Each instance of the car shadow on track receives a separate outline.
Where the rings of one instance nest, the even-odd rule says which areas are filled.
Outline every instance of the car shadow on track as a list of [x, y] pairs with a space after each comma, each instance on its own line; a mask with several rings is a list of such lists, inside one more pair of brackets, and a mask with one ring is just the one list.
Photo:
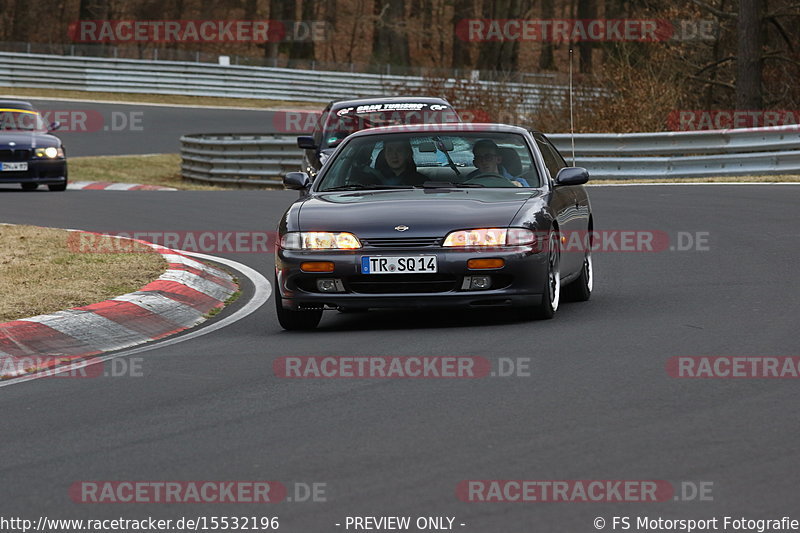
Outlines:
[[348, 313], [326, 312], [317, 330], [327, 332], [344, 331], [361, 331], [452, 328], [467, 328], [510, 325], [509, 326], [545, 324], [550, 321], [527, 320], [520, 317], [516, 311], [508, 308], [488, 308], [484, 309], [451, 309], [421, 310], [417, 309], [401, 310], [372, 310], [365, 312], [354, 312]]

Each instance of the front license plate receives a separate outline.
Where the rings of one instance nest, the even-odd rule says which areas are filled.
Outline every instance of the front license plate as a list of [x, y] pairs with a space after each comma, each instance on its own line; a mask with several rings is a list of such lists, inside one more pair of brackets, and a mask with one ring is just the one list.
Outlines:
[[361, 256], [361, 274], [397, 274], [420, 273], [437, 273], [437, 260], [436, 256], [383, 257], [379, 257]]
[[0, 171], [28, 171], [28, 162], [6, 162], [4, 163], [0, 163]]

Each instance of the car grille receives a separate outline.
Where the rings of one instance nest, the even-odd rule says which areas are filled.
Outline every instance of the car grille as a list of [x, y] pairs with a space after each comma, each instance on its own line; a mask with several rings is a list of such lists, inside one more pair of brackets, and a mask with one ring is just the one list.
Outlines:
[[370, 294], [434, 293], [448, 292], [457, 289], [457, 276], [442, 274], [408, 274], [372, 275], [371, 274], [348, 277], [346, 284], [352, 292]]
[[16, 150], [4, 149], [0, 149], [0, 162], [15, 162], [28, 161], [30, 158], [30, 150], [24, 149]]
[[361, 240], [363, 244], [368, 247], [389, 248], [409, 248], [432, 247], [438, 245], [440, 241], [440, 237], [401, 237], [399, 238], [374, 238]]

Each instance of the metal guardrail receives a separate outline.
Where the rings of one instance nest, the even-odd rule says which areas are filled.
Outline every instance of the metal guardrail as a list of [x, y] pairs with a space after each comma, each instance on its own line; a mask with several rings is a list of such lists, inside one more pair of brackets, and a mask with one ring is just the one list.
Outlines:
[[[586, 167], [594, 179], [620, 179], [686, 177], [703, 177], [782, 174], [800, 173], [800, 125], [787, 125], [774, 127], [704, 131], [615, 134], [575, 134], [576, 165]], [[548, 136], [570, 163], [572, 159], [570, 134], [556, 134]]]
[[278, 134], [196, 134], [181, 137], [181, 168], [182, 176], [187, 179], [215, 184], [238, 184], [257, 185], [282, 188], [281, 176], [287, 172], [296, 170], [300, 167], [301, 152], [296, 143], [296, 138]]
[[494, 81], [516, 81], [524, 83], [552, 83], [560, 76], [553, 72], [534, 72], [507, 70], [480, 70], [468, 68], [452, 68], [415, 65], [401, 66], [384, 63], [350, 61], [346, 62], [322, 61], [314, 59], [303, 59], [280, 56], [248, 55], [238, 55], [227, 52], [206, 52], [168, 47], [167, 43], [147, 43], [139, 42], [134, 46], [124, 44], [94, 43], [23, 42], [3, 41], [0, 45], [1, 52], [69, 56], [115, 58], [161, 61], [179, 61], [201, 63], [219, 64], [222, 57], [227, 57], [230, 65], [277, 67], [293, 69], [367, 73], [403, 76], [419, 76], [438, 78], [474, 79]]
[[[190, 62], [142, 60], [12, 53], [0, 52], [0, 87], [58, 88], [83, 91], [187, 95], [318, 102], [372, 95], [392, 95], [403, 89], [425, 88], [426, 81], [424, 77], [397, 76], [345, 72], [245, 66], [227, 66]], [[567, 96], [567, 86], [553, 84], [536, 84], [504, 83], [501, 88], [520, 102], [522, 110], [535, 108], [546, 104], [558, 106], [564, 103]], [[600, 93], [595, 89], [583, 89], [574, 95], [579, 103], [593, 99]], [[497, 86], [497, 82], [477, 81], [471, 83], [487, 88]], [[449, 85], [455, 85], [457, 80], [448, 80]]]
[[[788, 174], [800, 174], [800, 126], [791, 125], [778, 127], [732, 130], [620, 134], [575, 134], [576, 165], [587, 167], [593, 179], [623, 179]], [[302, 153], [296, 145], [296, 137], [277, 134], [198, 134], [181, 137], [182, 171], [185, 178], [215, 183], [243, 183], [280, 187], [281, 175], [300, 168]], [[548, 135], [567, 160], [571, 163], [571, 136], [567, 134]]]

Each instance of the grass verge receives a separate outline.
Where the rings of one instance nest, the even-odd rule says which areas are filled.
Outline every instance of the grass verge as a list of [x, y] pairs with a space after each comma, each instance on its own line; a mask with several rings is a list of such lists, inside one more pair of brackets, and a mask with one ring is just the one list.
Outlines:
[[82, 100], [111, 101], [116, 102], [168, 104], [177, 105], [221, 107], [243, 107], [265, 109], [273, 109], [284, 108], [318, 110], [325, 105], [320, 103], [257, 99], [253, 98], [230, 98], [199, 96], [150, 94], [142, 93], [114, 93], [32, 88], [0, 87], [0, 92], [9, 97], [36, 98], [68, 98]]
[[[181, 159], [179, 154], [159, 154], [151, 155], [76, 157], [69, 159], [71, 181], [100, 181], [134, 183], [156, 185], [186, 190], [228, 190], [240, 188], [236, 186], [227, 187], [207, 185], [184, 180], [180, 174], [180, 163]], [[800, 182], [800, 175], [775, 175], [773, 176], [746, 176], [724, 177], [615, 180], [592, 180], [589, 184], [596, 185], [611, 184], [684, 183], [745, 182], [763, 183], [786, 182]]]
[[234, 187], [222, 187], [192, 182], [183, 179], [180, 173], [180, 165], [181, 159], [179, 154], [158, 154], [150, 155], [108, 156], [76, 157], [69, 158], [69, 165], [70, 181], [97, 181], [121, 183], [130, 183], [165, 186], [185, 190], [229, 190]]
[[[71, 232], [31, 226], [0, 225], [0, 322], [4, 322], [98, 302], [136, 290], [159, 277], [164, 271], [167, 265], [162, 256], [148, 247], [134, 243], [135, 249], [141, 249], [142, 253], [87, 253], [70, 250], [68, 238]], [[92, 240], [98, 247], [102, 247], [102, 240]]]

